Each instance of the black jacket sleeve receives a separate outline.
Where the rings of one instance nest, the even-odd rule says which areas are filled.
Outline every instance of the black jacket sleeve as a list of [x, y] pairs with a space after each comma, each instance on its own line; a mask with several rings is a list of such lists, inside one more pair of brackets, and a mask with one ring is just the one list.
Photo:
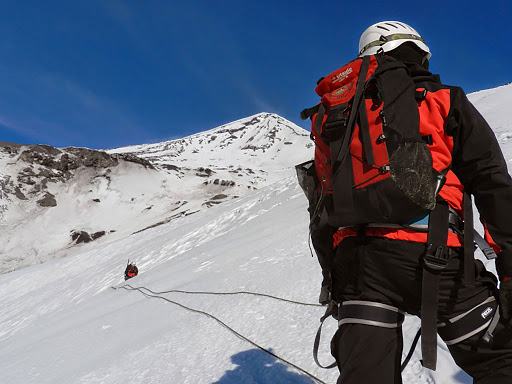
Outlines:
[[466, 190], [475, 197], [475, 202], [482, 220], [493, 239], [501, 249], [497, 262], [497, 269], [501, 279], [505, 276], [512, 277], [512, 181], [507, 169], [506, 162], [493, 131], [485, 120], [467, 98], [462, 89], [454, 87], [451, 91], [451, 107], [447, 122], [447, 135], [454, 137], [454, 144], [452, 168]]
[[333, 236], [337, 229], [327, 224], [325, 209], [323, 209], [321, 213], [315, 215], [319, 197], [317, 192], [316, 198], [310, 201], [309, 211], [310, 213], [310, 231], [311, 241], [321, 267], [323, 276], [322, 287], [327, 287], [330, 292], [332, 288], [331, 273], [334, 255], [333, 242]]

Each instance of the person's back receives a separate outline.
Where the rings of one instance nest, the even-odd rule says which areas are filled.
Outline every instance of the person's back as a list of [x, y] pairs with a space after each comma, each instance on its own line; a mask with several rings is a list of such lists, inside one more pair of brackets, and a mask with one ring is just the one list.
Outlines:
[[[458, 365], [474, 378], [474, 383], [512, 383], [512, 308], [507, 293], [512, 291], [512, 230], [508, 220], [512, 215], [512, 183], [502, 153], [491, 129], [459, 87], [443, 85], [438, 76], [428, 72], [430, 50], [418, 33], [406, 24], [397, 22], [382, 22], [369, 27], [361, 36], [359, 57], [377, 54], [389, 56], [406, 65], [416, 88], [421, 138], [426, 142], [432, 156], [432, 167], [444, 176], [442, 187], [437, 191], [436, 206], [429, 215], [409, 224], [376, 222], [336, 229], [336, 220], [331, 220], [330, 225], [312, 226], [312, 240], [321, 260], [325, 276], [330, 276], [328, 287], [335, 302], [340, 303], [338, 317], [340, 326], [332, 341], [332, 351], [340, 371], [339, 383], [401, 383], [400, 363], [402, 352], [401, 324], [406, 313], [422, 317], [422, 342], [423, 362], [426, 367], [436, 369], [436, 331], [443, 338]], [[475, 202], [486, 227], [486, 237], [498, 253], [497, 268], [501, 282], [501, 308], [502, 318], [499, 322], [496, 280], [473, 255], [472, 221], [470, 193], [475, 197]], [[319, 202], [311, 202], [311, 211], [318, 211]], [[331, 253], [330, 242], [332, 231], [334, 248]], [[319, 221], [318, 217], [312, 217], [312, 224]]]

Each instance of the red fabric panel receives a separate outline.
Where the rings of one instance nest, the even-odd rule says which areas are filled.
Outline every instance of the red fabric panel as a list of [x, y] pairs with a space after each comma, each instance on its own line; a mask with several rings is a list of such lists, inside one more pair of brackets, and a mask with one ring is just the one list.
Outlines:
[[[415, 242], [426, 243], [428, 234], [425, 232], [420, 232], [404, 228], [367, 228], [365, 231], [365, 236], [383, 237], [395, 240], [411, 241]], [[333, 237], [333, 244], [335, 248], [343, 239], [352, 236], [357, 236], [357, 231], [352, 228], [345, 228], [336, 232]], [[450, 231], [448, 235], [447, 245], [451, 247], [462, 247], [463, 241], [458, 235]]]
[[501, 253], [502, 249], [496, 244], [488, 230], [485, 223], [483, 223], [484, 227], [484, 238], [487, 242], [493, 249], [496, 254], [498, 255]]
[[378, 142], [379, 136], [383, 134], [382, 124], [382, 120], [379, 114], [382, 107], [378, 108], [372, 108], [374, 102], [370, 99], [366, 99], [368, 123], [370, 128], [370, 135], [376, 166], [369, 166], [366, 162], [360, 130], [358, 126], [355, 127], [353, 139], [351, 143], [350, 150], [352, 157], [352, 161], [354, 178], [354, 182], [357, 188], [362, 188], [368, 185], [385, 179], [391, 176], [389, 172], [379, 175], [379, 167], [389, 164], [388, 152], [384, 141]]
[[[329, 145], [323, 142], [316, 131], [315, 124], [316, 119], [318, 115], [315, 114], [312, 119], [312, 131], [314, 139], [315, 145], [315, 149], [314, 162], [317, 176], [321, 185], [322, 189], [327, 189], [330, 183], [331, 177], [330, 149]], [[327, 120], [327, 115], [324, 115], [323, 121]]]
[[[319, 83], [315, 89], [315, 92], [321, 97], [353, 82], [355, 84], [359, 75], [362, 62], [362, 58], [358, 58], [328, 75]], [[370, 59], [370, 63], [367, 75], [366, 80], [374, 73], [377, 66], [377, 61], [373, 55]], [[352, 96], [349, 96], [347, 100], [348, 101]], [[355, 86], [354, 88], [353, 87], [355, 93]]]
[[[433, 144], [428, 146], [432, 154], [433, 166], [437, 171], [442, 171], [449, 167], [452, 161], [453, 138], [445, 134], [446, 120], [450, 110], [450, 89], [442, 89], [435, 92], [427, 92], [425, 100], [418, 102], [420, 121], [420, 132], [422, 136], [432, 135]], [[457, 176], [450, 170], [446, 176], [446, 180], [444, 185], [439, 194], [453, 208], [459, 212], [462, 212], [463, 188]], [[423, 90], [421, 87], [417, 90]]]

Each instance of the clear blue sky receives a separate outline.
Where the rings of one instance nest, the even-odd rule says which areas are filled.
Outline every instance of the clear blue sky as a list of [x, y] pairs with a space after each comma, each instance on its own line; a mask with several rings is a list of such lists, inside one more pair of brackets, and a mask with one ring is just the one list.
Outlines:
[[309, 124], [299, 121], [299, 111], [318, 102], [313, 90], [317, 79], [353, 59], [357, 54], [359, 36], [369, 25], [381, 20], [398, 20], [410, 24], [423, 36], [432, 51], [431, 68], [447, 84], [461, 86], [467, 92], [495, 87], [512, 81], [511, 27], [512, 5], [511, 0], [402, 2], [376, 1], [182, 0], [97, 0], [77, 1], [5, 0], [0, 3], [0, 141], [58, 146], [81, 146], [100, 149], [155, 142], [182, 137], [260, 112], [275, 112], [307, 129]]

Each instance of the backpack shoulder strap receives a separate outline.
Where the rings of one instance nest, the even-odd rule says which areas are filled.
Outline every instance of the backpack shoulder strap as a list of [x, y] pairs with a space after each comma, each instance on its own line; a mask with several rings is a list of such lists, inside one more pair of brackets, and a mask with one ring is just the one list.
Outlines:
[[[347, 126], [347, 129], [343, 141], [339, 147], [338, 151], [334, 151], [331, 147], [331, 154], [333, 173], [331, 180], [334, 180], [336, 174], [340, 169], [339, 165], [343, 162], [348, 152], [350, 141], [361, 101], [364, 90], [371, 57], [369, 56], [364, 56], [363, 58], [355, 92]], [[369, 138], [369, 131], [367, 131], [367, 134]]]

